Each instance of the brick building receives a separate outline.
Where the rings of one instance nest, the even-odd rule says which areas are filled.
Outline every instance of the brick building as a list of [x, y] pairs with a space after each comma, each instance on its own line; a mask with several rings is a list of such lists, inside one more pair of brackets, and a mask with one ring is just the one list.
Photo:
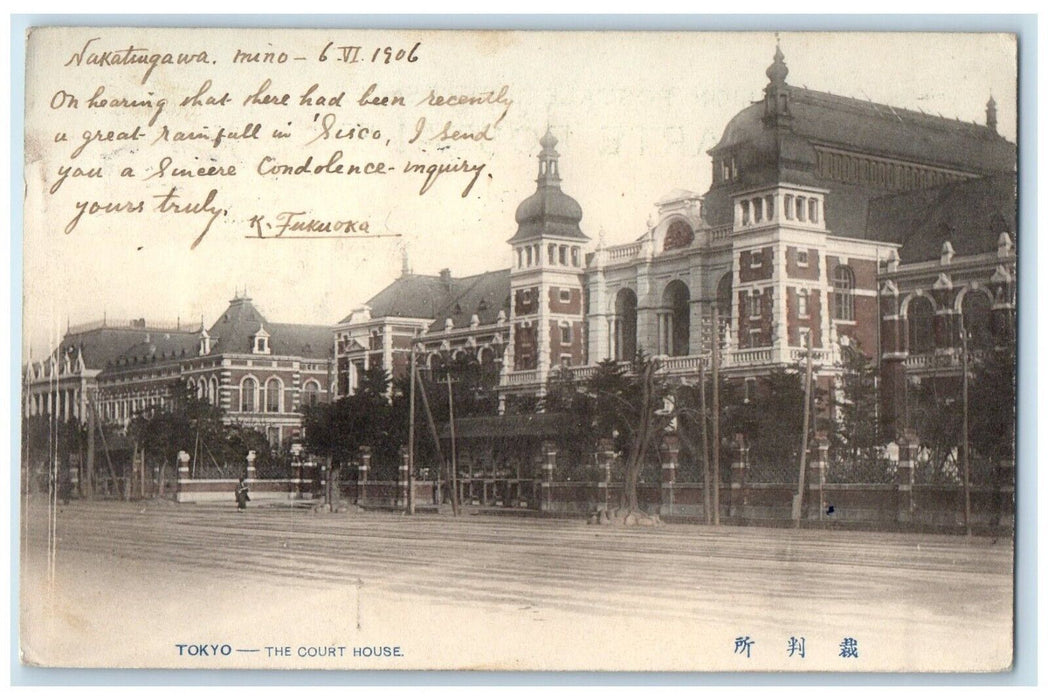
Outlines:
[[424, 350], [431, 365], [460, 353], [490, 364], [502, 399], [519, 394], [541, 395], [553, 368], [568, 365], [583, 379], [601, 359], [629, 359], [639, 350], [661, 357], [666, 373], [690, 379], [709, 361], [713, 311], [720, 315], [724, 376], [749, 388], [773, 369], [799, 364], [809, 335], [822, 386], [833, 396], [843, 346], [857, 347], [880, 364], [887, 424], [895, 426], [905, 406], [906, 374], [956, 364], [959, 318], [967, 314], [966, 326], [999, 339], [1013, 337], [1015, 296], [1016, 146], [996, 133], [996, 104], [988, 101], [984, 126], [789, 85], [784, 55], [777, 47], [763, 95], [732, 118], [711, 150], [712, 184], [704, 195], [678, 189], [656, 203], [657, 217], [627, 245], [593, 245], [582, 230], [583, 208], [562, 190], [557, 141], [549, 132], [540, 142], [537, 190], [516, 209], [517, 232], [509, 239], [513, 268], [457, 280], [446, 270], [437, 278], [405, 274], [337, 326], [339, 393], [352, 392], [354, 369], [376, 362], [398, 374], [404, 371], [412, 339]]
[[150, 324], [144, 318], [129, 322], [105, 320], [69, 328], [59, 347], [43, 362], [29, 362], [24, 371], [24, 411], [26, 415], [57, 415], [64, 419], [87, 420], [88, 403], [93, 403], [100, 421], [125, 426], [135, 414], [170, 403], [175, 387], [183, 383], [200, 397], [223, 409], [225, 421], [260, 430], [276, 447], [301, 433], [301, 405], [327, 401], [331, 391], [331, 330], [329, 326], [273, 323], [266, 319], [246, 296], [237, 296], [207, 330], [201, 324], [191, 329], [182, 324]]

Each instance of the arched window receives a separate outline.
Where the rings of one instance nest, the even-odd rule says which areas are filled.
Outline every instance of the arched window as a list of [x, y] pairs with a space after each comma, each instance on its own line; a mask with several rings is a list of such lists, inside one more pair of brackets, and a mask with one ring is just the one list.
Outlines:
[[304, 406], [316, 406], [319, 400], [320, 387], [318, 383], [312, 380], [310, 380], [304, 384], [302, 392], [301, 404]]
[[619, 360], [631, 360], [637, 355], [637, 295], [631, 288], [623, 288], [616, 294], [615, 303], [615, 315], [611, 330], [612, 334], [612, 358]]
[[730, 272], [723, 275], [718, 283], [716, 293], [716, 303], [717, 309], [721, 322], [730, 321], [732, 309], [732, 276]]
[[991, 327], [991, 302], [987, 295], [978, 291], [969, 291], [963, 296], [962, 311], [964, 329], [968, 333], [969, 345], [972, 349], [986, 349], [993, 347], [993, 335]]
[[277, 413], [281, 412], [282, 404], [282, 384], [279, 379], [272, 377], [266, 383], [266, 396], [265, 411], [271, 413]]
[[686, 284], [680, 280], [673, 280], [665, 287], [662, 298], [662, 303], [664, 310], [660, 317], [659, 324], [659, 353], [673, 356], [684, 356], [689, 354], [690, 326], [690, 291]]
[[258, 383], [254, 378], [248, 377], [241, 382], [241, 411], [246, 413], [255, 412], [256, 406]]
[[840, 265], [834, 271], [832, 282], [833, 290], [833, 318], [837, 320], [854, 321], [854, 298], [853, 293], [855, 285], [853, 272], [848, 266]]
[[909, 350], [911, 354], [920, 354], [930, 352], [935, 348], [934, 331], [934, 309], [931, 301], [925, 297], [916, 297], [909, 302], [907, 313], [909, 336]]
[[217, 378], [211, 377], [209, 383], [210, 397], [212, 405], [219, 406], [219, 394], [218, 383]]

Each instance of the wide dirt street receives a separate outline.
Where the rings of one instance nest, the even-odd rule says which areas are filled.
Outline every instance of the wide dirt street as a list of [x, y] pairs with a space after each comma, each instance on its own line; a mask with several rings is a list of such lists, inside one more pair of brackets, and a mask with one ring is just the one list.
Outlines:
[[[570, 520], [484, 516], [408, 516], [377, 512], [318, 515], [304, 509], [261, 505], [239, 515], [232, 506], [77, 502], [60, 507], [53, 559], [49, 559], [47, 503], [22, 501], [22, 658], [41, 665], [200, 668], [699, 670], [892, 670], [987, 671], [1007, 668], [1012, 654], [1012, 542], [947, 536], [670, 525], [657, 529], [612, 529]], [[854, 640], [857, 658], [840, 656], [844, 639]], [[788, 649], [789, 638], [804, 639], [804, 655]]]

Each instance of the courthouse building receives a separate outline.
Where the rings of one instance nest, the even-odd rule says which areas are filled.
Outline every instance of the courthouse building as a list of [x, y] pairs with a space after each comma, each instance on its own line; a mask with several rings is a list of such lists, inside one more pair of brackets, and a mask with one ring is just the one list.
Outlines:
[[27, 363], [24, 376], [24, 411], [26, 415], [56, 415], [60, 418], [87, 421], [89, 403], [94, 406], [99, 421], [125, 426], [138, 413], [168, 405], [178, 387], [185, 386], [199, 397], [223, 409], [225, 421], [264, 432], [273, 445], [281, 445], [301, 433], [301, 406], [328, 401], [331, 390], [331, 327], [269, 322], [246, 296], [237, 295], [209, 329], [200, 324], [191, 329], [182, 324], [148, 323], [144, 318], [131, 321], [104, 320], [69, 328], [59, 347], [44, 361]]
[[833, 397], [844, 346], [859, 350], [878, 362], [885, 424], [900, 429], [908, 388], [923, 378], [958, 375], [962, 328], [978, 349], [1014, 339], [1016, 284], [1016, 147], [997, 133], [996, 104], [990, 98], [982, 125], [792, 86], [783, 54], [777, 47], [762, 96], [734, 115], [711, 150], [712, 183], [704, 195], [679, 188], [655, 203], [657, 215], [644, 230], [614, 232], [625, 244], [607, 245], [586, 235], [582, 205], [562, 190], [562, 175], [556, 137], [548, 131], [539, 144], [536, 190], [519, 204], [506, 240], [512, 267], [465, 277], [411, 274], [406, 261], [401, 276], [332, 327], [270, 323], [246, 297], [237, 297], [210, 328], [104, 322], [70, 330], [58, 349], [43, 362], [30, 362], [25, 369], [25, 412], [83, 418], [92, 395], [104, 420], [125, 423], [142, 408], [167, 402], [177, 380], [226, 411], [227, 419], [263, 430], [277, 444], [298, 433], [301, 405], [353, 393], [363, 370], [377, 366], [403, 377], [414, 345], [424, 369], [467, 360], [498, 396], [501, 411], [512, 410], [514, 398], [541, 396], [554, 369], [567, 366], [582, 380], [604, 359], [628, 360], [640, 350], [659, 357], [665, 373], [690, 382], [710, 360], [713, 335], [720, 338], [723, 373], [748, 392], [759, 390], [759, 377], [803, 361], [808, 337], [823, 388]]
[[709, 359], [714, 310], [719, 315], [723, 370], [727, 378], [755, 392], [759, 376], [802, 362], [809, 335], [821, 382], [832, 396], [843, 347], [856, 348], [880, 363], [886, 423], [893, 426], [904, 407], [908, 378], [959, 371], [960, 328], [984, 345], [1013, 338], [1015, 301], [1016, 147], [997, 133], [996, 104], [990, 98], [982, 125], [789, 85], [785, 58], [777, 47], [762, 97], [735, 114], [710, 152], [713, 178], [705, 195], [678, 189], [656, 203], [658, 218], [624, 245], [595, 244], [582, 228], [583, 207], [563, 191], [557, 140], [548, 132], [539, 143], [537, 189], [516, 208], [516, 231], [508, 239], [513, 267], [468, 277], [412, 275], [405, 266], [402, 276], [335, 326], [337, 389], [342, 396], [353, 391], [359, 370], [377, 364], [399, 376], [406, 371], [411, 344], [415, 342], [427, 367], [462, 357], [477, 361], [496, 382], [504, 409], [512, 396], [542, 394], [552, 371], [566, 365], [584, 379], [601, 359], [631, 359], [638, 350], [660, 357], [666, 373], [690, 380]]

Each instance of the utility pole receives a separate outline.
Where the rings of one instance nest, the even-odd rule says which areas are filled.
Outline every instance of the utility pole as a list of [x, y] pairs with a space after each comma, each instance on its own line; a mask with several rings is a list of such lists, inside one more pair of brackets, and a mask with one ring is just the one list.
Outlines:
[[795, 527], [800, 527], [800, 523], [803, 500], [803, 493], [805, 480], [806, 462], [808, 447], [808, 437], [811, 406], [811, 390], [813, 366], [811, 340], [811, 334], [810, 329], [806, 336], [806, 367], [804, 389], [804, 399], [802, 429], [802, 441], [798, 485], [798, 490], [793, 502], [792, 514]]
[[415, 441], [414, 437], [415, 429], [415, 401], [416, 379], [416, 347], [412, 341], [410, 353], [410, 378], [409, 401], [408, 472], [408, 487], [407, 502], [408, 514], [415, 515], [414, 488], [414, 457]]
[[[438, 462], [441, 466], [441, 472], [446, 470], [445, 463], [440, 445], [439, 438], [426, 393], [425, 384], [421, 381], [421, 377], [417, 376], [416, 380], [419, 388], [428, 425], [429, 426], [437, 454]], [[435, 492], [436, 498], [438, 504], [442, 502], [439, 491], [440, 480], [438, 478], [434, 480], [435, 484]], [[416, 375], [418, 370], [416, 369]]]
[[82, 496], [88, 499], [93, 499], [95, 455], [95, 432], [96, 416], [93, 396], [89, 395], [89, 399], [87, 404], [88, 418], [88, 438], [86, 462], [84, 473], [80, 483]]
[[720, 436], [719, 369], [720, 332], [718, 308], [714, 304], [713, 311], [712, 362], [712, 408], [713, 414], [712, 429], [713, 465], [712, 484], [713, 502], [712, 509], [714, 526], [719, 526], [720, 522]]
[[705, 375], [703, 366], [700, 362], [699, 369], [700, 410], [702, 437], [703, 463], [703, 494], [704, 516], [705, 524], [709, 525], [712, 521], [711, 506], [711, 479], [710, 462], [705, 384]]
[[964, 513], [965, 532], [968, 538], [972, 537], [971, 516], [970, 487], [969, 429], [969, 364], [967, 334], [962, 314], [961, 319], [962, 372], [962, 433], [963, 467]]
[[459, 508], [457, 478], [456, 451], [456, 447], [453, 404], [453, 395], [451, 377], [451, 366], [449, 361], [447, 368], [446, 377], [446, 381], [448, 392], [449, 416], [449, 425], [451, 445], [450, 466], [451, 471], [450, 478], [452, 493], [452, 509], [455, 516], [459, 516]]

